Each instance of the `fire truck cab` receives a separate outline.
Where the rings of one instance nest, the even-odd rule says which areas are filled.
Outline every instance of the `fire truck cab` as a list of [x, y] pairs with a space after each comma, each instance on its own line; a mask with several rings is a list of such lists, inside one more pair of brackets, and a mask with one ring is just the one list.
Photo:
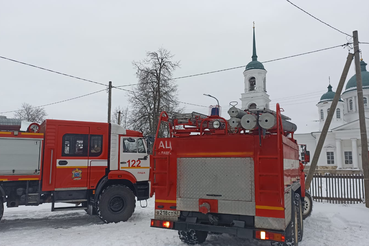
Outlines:
[[[151, 221], [151, 227], [178, 230], [180, 240], [188, 244], [198, 244], [205, 241], [209, 232], [231, 234], [241, 238], [256, 240], [271, 241], [272, 245], [297, 245], [302, 239], [303, 229], [302, 206], [305, 194], [304, 181], [299, 160], [299, 148], [293, 137], [293, 132], [296, 128], [293, 123], [287, 121], [287, 117], [281, 115], [278, 104], [276, 110], [237, 110], [240, 118], [247, 115], [241, 127], [240, 120], [232, 119], [237, 123], [230, 127], [232, 118], [228, 121], [216, 115], [206, 116], [194, 113], [181, 115], [170, 119], [164, 111], [161, 115], [160, 124], [167, 123], [169, 131], [167, 138], [156, 138], [151, 159], [151, 172], [152, 192], [155, 192], [155, 217]], [[157, 135], [160, 129], [159, 125]]]
[[[103, 123], [56, 120], [46, 120], [41, 125], [31, 124], [26, 132], [14, 131], [0, 131], [0, 220], [3, 214], [3, 207], [5, 202], [7, 207], [17, 207], [21, 205], [37, 205], [49, 202], [52, 206], [52, 211], [71, 209], [84, 209], [90, 214], [97, 214], [105, 222], [127, 221], [135, 210], [135, 196], [138, 201], [149, 199], [149, 177], [150, 161], [148, 157], [147, 148], [142, 133], [125, 129], [119, 125]], [[69, 203], [73, 206], [55, 206], [59, 203]]]

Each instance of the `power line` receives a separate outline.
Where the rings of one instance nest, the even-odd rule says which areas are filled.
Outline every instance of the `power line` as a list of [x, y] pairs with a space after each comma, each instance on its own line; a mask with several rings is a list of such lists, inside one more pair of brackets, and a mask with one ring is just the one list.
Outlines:
[[[105, 86], [107, 87], [108, 85], [102, 83], [72, 75], [60, 72], [50, 69], [31, 64], [13, 59], [2, 56], [0, 56], [1, 59], [3, 59], [24, 65], [43, 70], [61, 75], [84, 81], [100, 85]], [[346, 44], [334, 46], [326, 48], [316, 50], [302, 53], [284, 57], [274, 59], [265, 61], [261, 62], [263, 63], [268, 63], [296, 57], [305, 55], [315, 53], [332, 49], [340, 47], [348, 46], [349, 44], [350, 43], [346, 43]], [[172, 78], [171, 80], [175, 80], [206, 75], [216, 73], [227, 71], [242, 68], [246, 66], [247, 65], [243, 65], [239, 66], [222, 69], [206, 72], [189, 75]], [[133, 84], [123, 85], [116, 86], [113, 86], [113, 88], [125, 87], [128, 86], [137, 85], [137, 83]], [[369, 43], [364, 42], [364, 44], [369, 44]]]
[[[351, 43], [345, 43], [347, 44], [338, 45], [330, 47], [320, 49], [306, 52], [288, 56], [282, 57], [261, 62], [264, 63], [268, 63], [283, 60], [296, 57], [310, 54], [324, 51], [337, 48], [340, 47], [344, 47], [349, 45]], [[243, 68], [247, 65], [240, 65], [242, 66], [237, 66], [229, 68], [222, 69], [216, 70], [200, 73], [189, 75], [172, 78], [171, 80], [177, 80], [187, 78], [195, 77], [205, 75], [222, 72], [237, 69]], [[121, 87], [128, 86], [137, 85], [138, 83], [134, 84], [125, 85], [115, 86], [117, 87]]]
[[[0, 55], [0, 58], [24, 65], [25, 65], [43, 70], [61, 75], [84, 81], [104, 86], [108, 86], [104, 84], [99, 82], [98, 82], [71, 75], [53, 70], [45, 68], [24, 62], [9, 58]], [[350, 45], [347, 42], [346, 44], [334, 46], [326, 48], [316, 50], [302, 53], [284, 57], [268, 60], [261, 63], [268, 63], [296, 57], [328, 50], [340, 47], [344, 47]], [[215, 73], [227, 71], [242, 68], [246, 66], [246, 65], [239, 66], [212, 71], [201, 73], [184, 76], [173, 78], [170, 80], [175, 80], [187, 78], [200, 76]], [[77, 97], [60, 101], [39, 106], [37, 107], [43, 107], [60, 103], [76, 99], [94, 94], [105, 90], [105, 89], [95, 92], [87, 94]], [[116, 86], [113, 86], [113, 88], [128, 92], [132, 92], [132, 90], [128, 90], [119, 87], [124, 87], [128, 86], [137, 85], [137, 84], [132, 84]], [[207, 107], [207, 106], [178, 101], [183, 104], [201, 107]], [[0, 112], [1, 113], [10, 113], [18, 110], [13, 110], [15, 111]], [[368, 44], [368, 43], [362, 42]]]
[[309, 92], [311, 93], [306, 93], [298, 95], [290, 96], [286, 97], [282, 97], [273, 99], [273, 101], [278, 100], [285, 100], [293, 98], [300, 98], [302, 97], [314, 95], [314, 96], [325, 92], [321, 91], [323, 90], [318, 90], [320, 91]]
[[208, 108], [209, 106], [202, 105], [190, 103], [185, 102], [181, 101], [177, 101], [180, 103], [193, 106], [202, 107]]
[[299, 9], [308, 15], [320, 22], [337, 31], [341, 33], [342, 34], [352, 37], [352, 35], [346, 33], [332, 26], [318, 18], [314, 16], [308, 12], [301, 8], [295, 4], [288, 0], [286, 1], [288, 2], [295, 7]]
[[351, 43], [345, 43], [347, 44], [338, 45], [330, 47], [320, 49], [312, 51], [302, 53], [294, 55], [286, 56], [287, 57], [278, 58], [262, 62], [263, 63], [267, 63], [282, 60], [296, 57], [310, 54], [315, 53], [332, 49], [340, 47], [344, 47], [349, 45]]
[[[265, 61], [261, 62], [263, 63], [268, 63], [282, 60], [292, 58], [309, 54], [315, 53], [332, 49], [336, 48], [341, 47], [347, 46], [349, 44], [344, 44], [342, 45], [338, 45], [330, 47], [320, 49], [312, 51], [302, 53], [288, 56], [274, 59]], [[231, 70], [242, 68], [243, 68], [247, 65], [241, 65], [243, 66], [239, 66], [223, 69], [217, 70], [201, 73], [190, 75], [173, 78], [173, 80], [176, 80], [186, 78], [199, 76], [204, 75], [221, 72]]]
[[113, 89], [116, 89], [128, 92], [134, 92], [131, 90], [124, 89], [122, 88], [118, 88], [122, 86], [112, 86]]
[[105, 86], [107, 87], [108, 85], [98, 82], [87, 79], [86, 79], [76, 76], [64, 73], [42, 67], [31, 64], [24, 62], [9, 58], [2, 56], [0, 56], [1, 59], [3, 59], [17, 63], [28, 66], [39, 69], [54, 73], [65, 76], [80, 80], [100, 85]]
[[128, 84], [126, 85], [114, 86], [115, 87], [126, 87], [136, 85], [138, 84], [136, 83], [132, 84]]
[[[97, 91], [86, 94], [71, 98], [62, 100], [60, 101], [55, 102], [42, 105], [36, 106], [37, 108], [40, 107], [44, 107], [57, 104], [62, 103], [73, 100], [81, 98], [95, 94], [100, 93], [98, 92], [106, 91], [106, 89], [102, 89], [102, 90]], [[19, 110], [13, 110], [11, 111], [0, 112], [0, 114], [11, 113], [13, 113]]]
[[[180, 103], [189, 105], [193, 106], [202, 107], [207, 107], [205, 108], [209, 107], [207, 106], [196, 104], [190, 103], [181, 101], [176, 101]], [[130, 92], [134, 92], [131, 90], [129, 90], [120, 88], [118, 88], [122, 86], [117, 87], [119, 86], [115, 87], [112, 87], [119, 90]]]

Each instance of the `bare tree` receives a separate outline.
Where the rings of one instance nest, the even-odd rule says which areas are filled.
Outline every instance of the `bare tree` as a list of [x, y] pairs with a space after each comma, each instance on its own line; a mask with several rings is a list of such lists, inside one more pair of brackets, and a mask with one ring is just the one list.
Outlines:
[[114, 110], [112, 120], [113, 123], [118, 124], [124, 127], [125, 128], [127, 128], [128, 118], [128, 107], [124, 108], [123, 108], [119, 106]]
[[21, 109], [17, 110], [15, 113], [15, 118], [21, 119], [24, 120], [31, 122], [42, 123], [47, 115], [46, 111], [41, 107], [35, 107], [27, 103], [23, 103]]
[[128, 120], [129, 125], [134, 129], [143, 132], [144, 135], [149, 135], [153, 136], [156, 132], [160, 113], [165, 110], [169, 115], [181, 111], [177, 98], [177, 87], [172, 79], [172, 72], [179, 67], [179, 62], [172, 61], [173, 55], [165, 49], [160, 48], [157, 52], [148, 52], [145, 60], [138, 62], [133, 62], [139, 82], [136, 88], [130, 94], [130, 101], [132, 105], [131, 109], [131, 113]]

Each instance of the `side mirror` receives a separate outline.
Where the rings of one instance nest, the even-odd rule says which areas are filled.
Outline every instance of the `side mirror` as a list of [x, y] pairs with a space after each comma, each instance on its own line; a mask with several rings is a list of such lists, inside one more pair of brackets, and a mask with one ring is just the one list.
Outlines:
[[308, 151], [307, 150], [304, 154], [304, 162], [306, 163], [310, 162], [310, 152]]

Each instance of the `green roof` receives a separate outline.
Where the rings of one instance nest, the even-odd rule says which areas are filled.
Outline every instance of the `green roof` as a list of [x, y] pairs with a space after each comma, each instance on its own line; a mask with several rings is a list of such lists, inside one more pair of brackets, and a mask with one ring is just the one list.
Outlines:
[[257, 69], [261, 69], [265, 70], [265, 69], [262, 63], [258, 61], [257, 60], [256, 48], [255, 33], [255, 27], [253, 27], [253, 52], [252, 61], [247, 64], [245, 70]]
[[[366, 64], [362, 59], [360, 63], [361, 68], [362, 86], [365, 87], [369, 88], [369, 73], [366, 69], [367, 62]], [[357, 85], [356, 76], [356, 74], [350, 78], [347, 83], [345, 90], [345, 92], [350, 91], [354, 89], [356, 89]]]
[[265, 70], [265, 69], [262, 63], [258, 61], [250, 61], [252, 62], [248, 63], [245, 70], [257, 69], [261, 69]]
[[[329, 84], [328, 88], [327, 86], [328, 90], [328, 91], [321, 96], [320, 101], [319, 103], [325, 101], [333, 101], [335, 94], [334, 90], [333, 92], [332, 90], [332, 86]], [[342, 99], [339, 100], [342, 101]]]

